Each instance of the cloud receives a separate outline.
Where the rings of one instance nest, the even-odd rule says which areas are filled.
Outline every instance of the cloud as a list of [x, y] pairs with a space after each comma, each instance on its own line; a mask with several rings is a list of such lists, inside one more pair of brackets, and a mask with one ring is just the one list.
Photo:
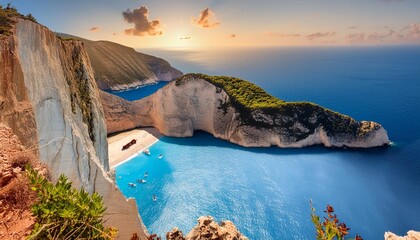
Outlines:
[[416, 41], [420, 40], [420, 24], [418, 23], [414, 23], [405, 27], [399, 32], [398, 37], [401, 40], [407, 41], [411, 41], [415, 40]]
[[232, 38], [236, 38], [238, 36], [235, 34], [231, 34], [227, 37]]
[[94, 32], [100, 31], [100, 28], [96, 26], [95, 26], [91, 28], [90, 27], [89, 31]]
[[395, 31], [391, 29], [388, 33], [383, 33], [383, 34], [375, 32], [371, 33], [367, 35], [366, 40], [370, 41], [371, 42], [383, 42], [387, 38], [392, 37], [395, 33]]
[[287, 34], [275, 32], [270, 32], [267, 34], [271, 37], [301, 37], [301, 34]]
[[211, 10], [208, 8], [207, 8], [202, 11], [201, 12], [198, 18], [193, 18], [193, 23], [201, 27], [206, 28], [211, 28], [220, 25], [220, 22], [218, 22], [213, 19], [215, 15], [215, 13]]
[[364, 42], [365, 38], [365, 33], [358, 33], [352, 34], [354, 33], [349, 33], [345, 38], [346, 41], [350, 43], [359, 43]]
[[358, 26], [354, 25], [352, 26], [347, 27], [347, 29], [358, 29]]
[[144, 6], [140, 6], [140, 7], [132, 10], [128, 9], [122, 13], [124, 20], [129, 23], [134, 23], [134, 28], [130, 28], [125, 30], [125, 34], [129, 35], [140, 36], [144, 36], [148, 35], [155, 36], [161, 35], [164, 33], [160, 30], [161, 24], [159, 20], [154, 20], [149, 22], [148, 18], [149, 16], [149, 12], [148, 8]]
[[191, 36], [187, 36], [185, 37], [181, 37], [178, 39], [184, 40], [188, 40], [192, 38]]
[[315, 40], [319, 38], [335, 36], [336, 34], [336, 32], [334, 31], [330, 32], [319, 32], [307, 35], [306, 36], [310, 41]]

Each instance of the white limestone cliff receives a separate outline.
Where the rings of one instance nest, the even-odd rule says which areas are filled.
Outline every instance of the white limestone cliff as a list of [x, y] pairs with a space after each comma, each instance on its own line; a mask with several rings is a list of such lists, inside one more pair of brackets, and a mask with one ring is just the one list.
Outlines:
[[[258, 110], [252, 111], [252, 118], [260, 123], [274, 127], [260, 127], [250, 124], [244, 124], [241, 119], [240, 112], [230, 104], [229, 96], [223, 89], [219, 88], [205, 80], [191, 77], [180, 82], [172, 82], [149, 97], [130, 104], [137, 109], [136, 113], [141, 126], [153, 126], [166, 136], [183, 137], [192, 136], [195, 130], [202, 130], [210, 133], [215, 136], [246, 147], [266, 147], [270, 146], [287, 147], [303, 147], [320, 144], [329, 147], [343, 147], [366, 148], [386, 145], [390, 142], [384, 128], [378, 123], [364, 121], [360, 122], [359, 131], [363, 130], [363, 134], [359, 135], [355, 134], [328, 133], [325, 129], [327, 126], [322, 125], [320, 117], [315, 115], [308, 119], [301, 119], [297, 113], [293, 116], [285, 115], [269, 115]], [[308, 133], [305, 138], [300, 139], [295, 135]], [[311, 129], [305, 121], [318, 127]], [[280, 124], [292, 124], [287, 128], [282, 128]]]
[[127, 201], [113, 181], [108, 176], [109, 167], [108, 162], [107, 135], [103, 112], [99, 97], [99, 92], [94, 80], [93, 74], [88, 57], [81, 41], [62, 41], [52, 32], [45, 27], [27, 20], [18, 19], [14, 27], [14, 34], [2, 40], [3, 45], [0, 51], [0, 55], [3, 56], [0, 80], [0, 86], [5, 90], [0, 92], [1, 114], [0, 120], [13, 129], [20, 139], [25, 140], [26, 134], [29, 140], [21, 141], [29, 148], [37, 148], [40, 160], [48, 165], [51, 171], [53, 179], [58, 179], [60, 174], [66, 174], [76, 187], [82, 187], [90, 192], [97, 192], [102, 195], [106, 208], [105, 217], [107, 226], [116, 226], [119, 230], [119, 239], [129, 239], [134, 232], [143, 239], [147, 238], [147, 232], [141, 221], [134, 200]]

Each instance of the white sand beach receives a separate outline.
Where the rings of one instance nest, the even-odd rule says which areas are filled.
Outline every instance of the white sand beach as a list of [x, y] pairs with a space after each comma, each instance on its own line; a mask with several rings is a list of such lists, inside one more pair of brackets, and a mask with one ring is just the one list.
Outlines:
[[[152, 145], [157, 142], [160, 137], [162, 136], [157, 129], [153, 128], [139, 128], [119, 133], [108, 137], [108, 141], [109, 163], [111, 169], [128, 160]], [[127, 149], [122, 151], [122, 147], [135, 138], [136, 143]]]

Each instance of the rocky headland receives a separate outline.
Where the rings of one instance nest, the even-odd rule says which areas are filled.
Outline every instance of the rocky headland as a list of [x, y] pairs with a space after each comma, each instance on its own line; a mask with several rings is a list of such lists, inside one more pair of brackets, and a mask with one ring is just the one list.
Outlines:
[[125, 130], [124, 124], [130, 128], [140, 126], [153, 126], [166, 136], [183, 137], [192, 136], [195, 130], [202, 130], [212, 134], [216, 137], [247, 147], [267, 147], [271, 146], [286, 147], [303, 147], [322, 144], [327, 147], [339, 147], [366, 148], [384, 146], [390, 143], [386, 130], [378, 123], [367, 121], [357, 121], [350, 117], [327, 109], [315, 104], [307, 102], [285, 102], [270, 95], [260, 88], [249, 82], [236, 78], [220, 76], [211, 76], [200, 74], [187, 74], [164, 87], [149, 97], [133, 102], [129, 102], [106, 93], [101, 93], [101, 98], [105, 113], [105, 117], [109, 133]]
[[113, 42], [105, 41], [93, 41], [67, 34], [59, 33], [58, 35], [63, 39], [74, 39], [82, 41], [85, 49], [90, 59], [91, 65], [94, 71], [94, 77], [100, 90], [125, 90], [139, 87], [144, 85], [153, 84], [159, 81], [170, 81], [183, 75], [181, 71], [171, 66], [166, 60], [138, 52], [131, 48]]

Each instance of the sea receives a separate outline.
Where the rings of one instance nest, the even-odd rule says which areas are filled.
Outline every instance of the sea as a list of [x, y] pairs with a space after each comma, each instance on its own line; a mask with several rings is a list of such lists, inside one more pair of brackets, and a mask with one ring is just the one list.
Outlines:
[[[183, 49], [171, 50], [143, 49], [139, 50], [168, 60], [171, 64], [185, 73], [198, 72], [214, 75], [234, 76], [253, 82], [278, 98], [288, 101], [310, 101], [360, 120], [369, 120], [381, 123], [393, 142], [392, 146], [370, 149], [341, 149], [318, 146], [301, 149], [259, 148], [244, 148], [214, 137], [207, 133], [198, 131], [191, 138], [180, 138], [164, 137], [150, 148], [151, 155], [140, 154], [116, 168], [117, 184], [126, 197], [132, 197], [136, 199], [141, 217], [149, 232], [163, 236], [175, 226], [186, 234], [196, 224], [199, 216], [212, 215], [216, 221], [232, 220], [241, 232], [251, 239], [277, 240], [284, 239], [315, 239], [316, 231], [311, 219], [310, 201], [322, 219], [327, 204], [333, 206], [339, 220], [350, 227], [350, 236], [360, 235], [365, 239], [383, 239], [386, 230], [402, 235], [411, 229], [420, 230], [420, 46], [363, 46], [358, 47], [285, 47], [194, 50]], [[141, 98], [149, 94], [148, 87], [124, 92], [122, 96], [130, 100]], [[146, 179], [147, 183], [137, 183], [137, 179]], [[135, 187], [129, 187], [128, 182], [136, 183]], [[155, 91], [165, 83], [151, 91]]]

